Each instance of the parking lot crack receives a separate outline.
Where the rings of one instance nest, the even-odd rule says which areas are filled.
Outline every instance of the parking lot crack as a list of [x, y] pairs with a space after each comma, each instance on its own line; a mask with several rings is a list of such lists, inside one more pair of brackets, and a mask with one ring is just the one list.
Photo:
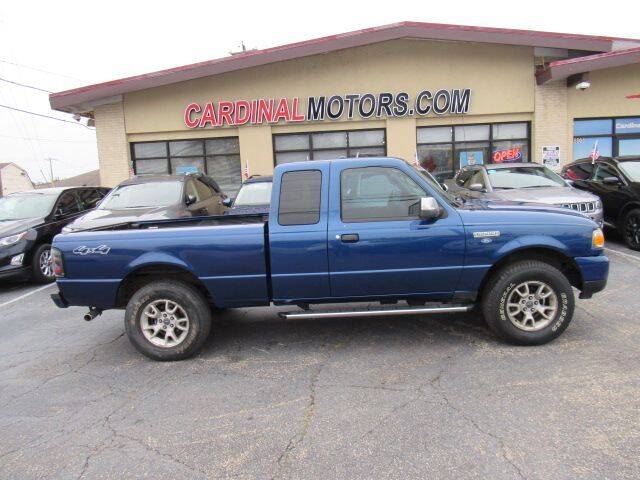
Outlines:
[[292, 453], [304, 442], [308, 435], [312, 423], [316, 414], [316, 392], [318, 385], [318, 381], [322, 371], [330, 360], [332, 356], [343, 344], [338, 343], [333, 345], [329, 353], [325, 356], [324, 360], [316, 364], [313, 368], [310, 376], [308, 389], [307, 404], [303, 414], [301, 427], [298, 432], [291, 436], [278, 458], [276, 463], [278, 467], [277, 471], [271, 478], [273, 480], [281, 477], [283, 473], [290, 465]]
[[472, 425], [473, 428], [481, 434], [490, 438], [499, 446], [502, 459], [512, 468], [520, 479], [526, 480], [527, 478], [522, 470], [515, 461], [511, 457], [511, 452], [512, 450], [502, 438], [490, 431], [484, 428], [474, 419], [463, 410], [455, 405], [450, 399], [443, 389], [438, 384], [441, 378], [436, 378], [432, 383], [432, 387], [438, 392], [448, 408], [452, 410], [462, 418]]

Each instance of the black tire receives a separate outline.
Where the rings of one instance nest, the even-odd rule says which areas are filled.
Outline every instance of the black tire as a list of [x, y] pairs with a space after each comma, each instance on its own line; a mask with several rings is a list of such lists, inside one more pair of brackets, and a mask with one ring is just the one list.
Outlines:
[[633, 250], [640, 251], [640, 208], [629, 210], [624, 216], [620, 230], [626, 245]]
[[[483, 315], [487, 323], [497, 336], [510, 343], [520, 345], [539, 345], [547, 343], [558, 337], [568, 326], [573, 316], [575, 303], [573, 290], [566, 276], [556, 268], [541, 261], [531, 260], [518, 262], [507, 266], [494, 274], [487, 284], [483, 293], [482, 306]], [[544, 326], [544, 319], [540, 325], [540, 330], [526, 331], [519, 327], [510, 319], [507, 309], [507, 300], [522, 299], [521, 295], [516, 292], [511, 296], [514, 289], [519, 288], [525, 282], [544, 282], [553, 292], [556, 296], [556, 310], [548, 324]], [[544, 300], [534, 300], [542, 303]]]
[[[211, 310], [205, 298], [196, 288], [179, 281], [157, 281], [146, 285], [138, 290], [128, 302], [124, 320], [126, 332], [131, 342], [139, 352], [150, 358], [160, 361], [172, 361], [185, 359], [191, 357], [199, 351], [207, 339], [211, 329]], [[158, 346], [154, 344], [142, 333], [142, 317], [146, 308], [153, 302], [165, 299], [177, 303], [188, 317], [188, 327], [185, 338], [175, 346]]]
[[50, 276], [46, 275], [42, 270], [40, 260], [42, 256], [48, 253], [50, 259], [51, 244], [42, 244], [37, 247], [34, 251], [32, 255], [31, 262], [31, 280], [36, 283], [43, 283], [41, 284], [50, 283], [56, 280], [52, 270]]

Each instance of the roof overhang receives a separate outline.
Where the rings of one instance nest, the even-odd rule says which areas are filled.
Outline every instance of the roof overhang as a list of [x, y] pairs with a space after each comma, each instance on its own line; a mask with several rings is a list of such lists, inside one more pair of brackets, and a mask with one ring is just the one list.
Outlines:
[[640, 62], [640, 47], [632, 48], [597, 54], [552, 62], [545, 68], [536, 73], [536, 80], [539, 85], [543, 84], [549, 81], [568, 78], [572, 75], [598, 70], [622, 66]]
[[626, 41], [633, 42], [633, 39], [619, 39], [608, 37], [521, 30], [415, 22], [402, 22], [309, 40], [261, 50], [249, 51], [236, 55], [87, 86], [51, 94], [50, 103], [53, 109], [72, 113], [85, 112], [97, 101], [131, 92], [278, 62], [391, 40], [406, 38], [489, 43], [588, 51], [606, 52], [612, 50], [614, 42]]

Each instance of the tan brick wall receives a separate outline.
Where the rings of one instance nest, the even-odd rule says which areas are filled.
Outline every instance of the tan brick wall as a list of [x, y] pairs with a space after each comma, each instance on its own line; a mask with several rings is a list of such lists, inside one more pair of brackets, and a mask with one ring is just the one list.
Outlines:
[[531, 159], [542, 164], [542, 146], [560, 146], [560, 165], [567, 163], [570, 159], [570, 146], [568, 142], [568, 128], [567, 89], [565, 79], [535, 86], [535, 108], [532, 125], [532, 151]]
[[100, 171], [101, 185], [112, 187], [130, 177], [129, 156], [129, 149], [127, 141], [124, 114], [123, 103], [117, 103], [99, 106], [94, 110]]

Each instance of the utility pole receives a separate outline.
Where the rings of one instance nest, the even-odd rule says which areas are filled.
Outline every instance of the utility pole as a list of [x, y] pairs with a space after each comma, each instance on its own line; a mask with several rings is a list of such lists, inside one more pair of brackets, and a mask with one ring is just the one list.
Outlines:
[[49, 157], [45, 159], [45, 160], [49, 162], [49, 173], [50, 175], [49, 180], [52, 187], [54, 186], [53, 164], [53, 160], [57, 160], [56, 159]]

